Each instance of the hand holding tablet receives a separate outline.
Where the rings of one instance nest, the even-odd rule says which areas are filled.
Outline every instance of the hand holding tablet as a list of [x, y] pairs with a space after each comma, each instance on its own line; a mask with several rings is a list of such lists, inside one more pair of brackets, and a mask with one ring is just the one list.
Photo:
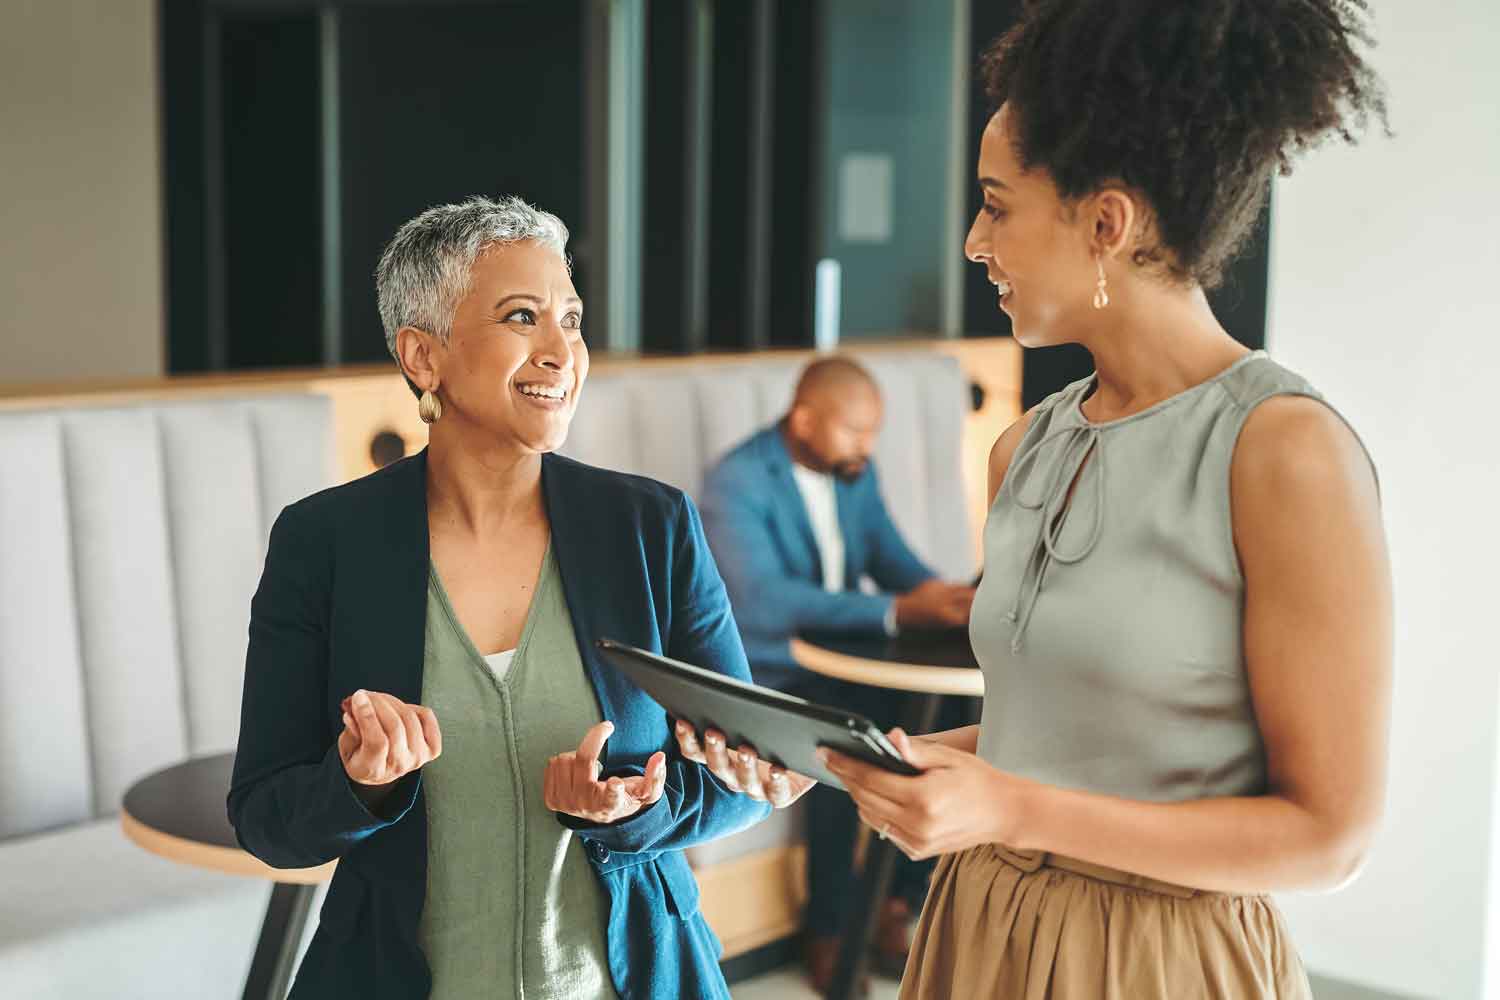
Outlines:
[[[888, 771], [909, 775], [921, 773], [904, 760], [876, 725], [862, 716], [812, 702], [606, 639], [596, 642], [603, 658], [658, 702], [672, 717], [691, 726], [693, 733], [677, 733], [684, 755], [709, 767], [726, 784], [760, 790], [760, 798], [792, 801], [806, 789], [801, 776], [843, 789], [843, 783], [819, 760], [818, 749], [824, 747]], [[787, 794], [780, 794], [772, 767], [795, 773], [787, 775]], [[741, 758], [738, 752], [742, 747], [752, 751]]]
[[760, 759], [754, 747], [746, 743], [732, 750], [727, 747], [724, 735], [712, 728], [700, 737], [691, 724], [679, 719], [675, 725], [675, 734], [683, 756], [707, 767], [728, 787], [754, 799], [770, 802], [774, 808], [784, 808], [792, 804], [816, 783], [815, 779]]

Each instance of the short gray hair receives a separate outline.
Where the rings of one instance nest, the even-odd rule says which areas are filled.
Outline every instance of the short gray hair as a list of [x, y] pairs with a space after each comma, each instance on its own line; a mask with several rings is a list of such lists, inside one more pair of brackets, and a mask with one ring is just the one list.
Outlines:
[[383, 252], [375, 271], [378, 305], [389, 352], [397, 358], [396, 335], [402, 327], [411, 326], [433, 334], [446, 344], [458, 305], [470, 289], [473, 262], [489, 247], [531, 240], [556, 252], [572, 272], [566, 249], [568, 230], [559, 218], [511, 195], [495, 199], [474, 195], [460, 203], [434, 206], [402, 225]]

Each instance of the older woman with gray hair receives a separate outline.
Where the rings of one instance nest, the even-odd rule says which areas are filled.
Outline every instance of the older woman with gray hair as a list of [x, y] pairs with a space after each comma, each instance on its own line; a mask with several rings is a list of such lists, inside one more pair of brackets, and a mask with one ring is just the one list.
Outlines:
[[695, 763], [703, 754], [690, 733], [674, 734], [661, 707], [595, 658], [594, 639], [607, 636], [748, 680], [745, 655], [694, 504], [676, 488], [557, 457], [584, 388], [590, 362], [560, 220], [517, 199], [474, 199], [430, 209], [401, 227], [382, 257], [375, 276], [387, 342], [431, 430], [427, 449], [361, 479], [286, 507], [273, 528], [252, 611], [240, 739], [227, 810], [244, 847], [275, 868], [307, 867], [339, 860], [319, 925], [293, 986], [292, 997], [727, 998], [716, 941], [697, 908], [697, 886], [680, 850], [744, 828], [806, 789], [805, 779], [768, 772], [752, 756]]

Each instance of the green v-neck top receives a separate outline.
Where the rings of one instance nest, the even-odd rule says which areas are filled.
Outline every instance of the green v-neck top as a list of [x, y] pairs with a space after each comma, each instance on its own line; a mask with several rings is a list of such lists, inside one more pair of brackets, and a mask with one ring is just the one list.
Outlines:
[[429, 577], [422, 701], [435, 712], [443, 733], [443, 755], [423, 768], [428, 824], [428, 882], [419, 936], [432, 973], [432, 1000], [467, 1000], [478, 996], [554, 1000], [616, 997], [608, 968], [605, 933], [609, 902], [574, 833], [561, 825], [543, 801], [543, 771], [550, 756], [575, 749], [584, 733], [602, 717], [580, 658], [559, 572], [549, 547], [519, 643], [512, 657], [481, 657], [457, 619], [434, 566]]

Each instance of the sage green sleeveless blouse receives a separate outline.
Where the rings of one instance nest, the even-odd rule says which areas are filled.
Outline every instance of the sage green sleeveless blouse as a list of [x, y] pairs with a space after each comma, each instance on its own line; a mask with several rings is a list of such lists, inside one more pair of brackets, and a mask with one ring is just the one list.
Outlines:
[[1092, 424], [1079, 408], [1095, 387], [1092, 375], [1051, 396], [1037, 408], [988, 515], [984, 536], [985, 572], [973, 606], [970, 637], [986, 683], [978, 754], [1001, 770], [1049, 784], [1151, 802], [1265, 793], [1265, 755], [1250, 696], [1242, 642], [1244, 586], [1232, 534], [1229, 471], [1237, 438], [1250, 411], [1269, 397], [1291, 394], [1326, 402], [1307, 382], [1256, 351], [1213, 378], [1129, 417]]
[[443, 755], [423, 769], [429, 835], [427, 892], [419, 934], [434, 979], [431, 1000], [496, 997], [556, 1000], [615, 997], [606, 952], [607, 898], [576, 837], [546, 808], [542, 795], [544, 769], [551, 755], [575, 749], [586, 730], [602, 718], [581, 661], [558, 569], [548, 549], [521, 639], [503, 672], [478, 653], [454, 613], [435, 569], [430, 570], [422, 699], [437, 715], [443, 734]]

